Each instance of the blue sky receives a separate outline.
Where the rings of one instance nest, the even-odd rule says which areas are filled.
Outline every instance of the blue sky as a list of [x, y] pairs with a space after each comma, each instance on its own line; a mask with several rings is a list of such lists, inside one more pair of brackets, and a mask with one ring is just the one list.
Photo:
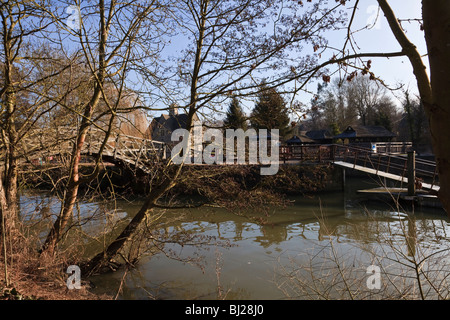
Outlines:
[[[405, 57], [387, 59], [383, 58], [372, 59], [372, 71], [389, 85], [394, 86], [400, 82], [411, 89], [412, 92], [417, 92], [417, 86], [409, 60]], [[362, 31], [355, 35], [359, 47], [361, 52], [394, 52], [402, 50], [392, 33], [386, 20], [381, 10], [377, 24], [372, 29]], [[389, 0], [390, 4], [399, 19], [414, 19], [421, 18], [421, 0]], [[360, 6], [359, 12], [356, 17], [353, 30], [357, 30], [372, 22], [377, 18], [378, 10], [378, 5], [376, 0], [362, 0]], [[401, 22], [409, 39], [417, 46], [419, 51], [422, 55], [426, 54], [426, 48], [424, 34], [421, 30], [418, 22]], [[335, 43], [339, 47], [339, 43], [343, 43], [343, 38], [338, 37], [328, 39], [331, 43]], [[427, 57], [424, 57], [424, 61], [428, 63]]]
[[[355, 40], [360, 52], [368, 53], [395, 52], [401, 51], [400, 47], [391, 31], [386, 19], [380, 9], [376, 0], [360, 0], [359, 9], [352, 27], [352, 31], [360, 30], [368, 25], [374, 26], [372, 28], [355, 33]], [[372, 71], [390, 87], [395, 88], [402, 84], [404, 89], [408, 88], [413, 94], [418, 94], [417, 85], [410, 62], [406, 57], [398, 57], [394, 58], [372, 58]], [[399, 19], [417, 19], [421, 18], [421, 0], [389, 0], [390, 4]], [[427, 51], [423, 31], [420, 30], [420, 24], [416, 21], [405, 22], [401, 23], [408, 37], [417, 47], [420, 53], [424, 56]], [[342, 48], [347, 34], [346, 30], [328, 32], [327, 37], [330, 47]], [[308, 104], [313, 95], [306, 93], [302, 93], [298, 95], [297, 100], [303, 103]], [[400, 107], [400, 101], [403, 97], [402, 91], [392, 91], [393, 101]], [[305, 87], [309, 92], [316, 92], [317, 86], [317, 82], [312, 82]], [[330, 58], [331, 54], [324, 54], [321, 62], [325, 62]], [[252, 103], [245, 103], [248, 113], [253, 106]], [[428, 60], [425, 55], [424, 59], [425, 64], [428, 65]], [[348, 15], [351, 15], [350, 6], [346, 6], [349, 8]], [[353, 0], [350, 4], [354, 4]]]
[[[373, 23], [378, 18], [377, 22], [373, 28], [359, 32], [355, 34], [356, 42], [360, 52], [391, 52], [400, 51], [400, 47], [394, 37], [381, 11], [380, 11], [376, 0], [360, 0], [359, 9], [354, 22], [352, 29], [354, 31]], [[394, 87], [399, 83], [403, 84], [415, 93], [417, 92], [415, 80], [410, 63], [406, 57], [388, 59], [384, 58], [372, 59], [372, 71], [389, 85]], [[389, 2], [400, 19], [416, 19], [421, 17], [421, 0], [390, 0]], [[408, 36], [418, 47], [420, 53], [425, 54], [426, 50], [424, 36], [417, 22], [403, 22], [405, 28]], [[330, 32], [327, 36], [330, 45], [341, 49], [346, 37], [346, 30]], [[173, 50], [173, 55], [185, 47], [182, 40], [184, 37], [179, 35], [169, 47]], [[312, 97], [311, 95], [306, 93], [298, 95], [297, 100], [303, 103], [308, 104]], [[307, 86], [308, 91], [315, 92], [318, 84], [313, 82]], [[248, 113], [253, 106], [253, 103], [245, 103]], [[324, 54], [321, 63], [330, 58], [330, 55]], [[349, 15], [351, 14], [350, 5], [354, 4], [353, 0], [347, 6]], [[401, 93], [397, 92], [396, 96], [401, 97]], [[223, 106], [224, 110], [228, 106]], [[160, 107], [166, 107], [164, 104]]]

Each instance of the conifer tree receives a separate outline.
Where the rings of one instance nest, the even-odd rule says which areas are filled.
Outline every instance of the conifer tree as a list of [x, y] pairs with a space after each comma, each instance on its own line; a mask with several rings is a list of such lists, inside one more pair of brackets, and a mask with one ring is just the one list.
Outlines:
[[291, 132], [290, 121], [288, 114], [288, 110], [286, 106], [286, 103], [280, 93], [275, 88], [268, 88], [263, 83], [262, 87], [262, 91], [259, 93], [257, 102], [253, 110], [250, 121], [252, 128], [259, 129], [279, 129], [280, 139], [284, 138]]
[[230, 104], [227, 111], [225, 120], [224, 121], [224, 125], [226, 129], [241, 129], [246, 130], [247, 128], [247, 122], [246, 116], [243, 111], [239, 100], [236, 96], [233, 96]]

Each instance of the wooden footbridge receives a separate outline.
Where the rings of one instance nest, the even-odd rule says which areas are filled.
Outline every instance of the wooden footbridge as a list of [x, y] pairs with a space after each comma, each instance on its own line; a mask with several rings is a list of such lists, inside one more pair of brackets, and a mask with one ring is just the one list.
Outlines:
[[297, 146], [293, 146], [281, 147], [281, 159], [283, 163], [308, 161], [312, 162], [331, 163], [341, 168], [354, 170], [394, 181], [400, 182], [408, 186], [408, 194], [414, 195], [417, 190], [424, 190], [436, 193], [440, 189], [439, 184], [437, 167], [435, 162], [417, 158], [413, 152], [410, 144], [400, 143], [382, 143], [374, 146], [365, 147], [350, 145], [339, 145], [335, 144], [329, 145]]
[[[411, 144], [405, 143], [377, 143], [374, 148], [370, 145], [340, 145], [336, 144], [324, 145], [280, 146], [280, 164], [299, 163], [330, 163], [341, 168], [354, 170], [394, 181], [403, 183], [408, 186], [409, 194], [415, 194], [416, 188], [433, 192], [439, 191], [439, 185], [436, 162], [418, 159], [411, 150]], [[95, 157], [100, 155], [105, 162], [124, 165], [149, 173], [153, 170], [155, 165], [167, 160], [170, 150], [165, 143], [139, 137], [135, 137], [116, 132], [105, 140], [105, 131], [98, 128], [92, 127], [88, 132], [82, 150], [82, 155]], [[45, 159], [50, 162], [65, 155], [69, 155], [73, 148], [77, 132], [74, 128], [55, 128], [55, 130], [46, 130], [45, 133], [38, 130], [23, 140], [23, 158], [32, 163], [39, 159]]]
[[[105, 131], [98, 128], [91, 127], [87, 133], [86, 138], [81, 151], [82, 156], [98, 157], [100, 155], [104, 162], [128, 166], [135, 169], [139, 169], [146, 173], [151, 171], [156, 163], [160, 163], [166, 159], [167, 147], [165, 143], [138, 137], [131, 136], [118, 132], [113, 133], [105, 140], [106, 135]], [[46, 130], [45, 132], [35, 131], [26, 138], [22, 143], [24, 151], [22, 155], [27, 162], [39, 165], [45, 163], [57, 162], [66, 157], [72, 152], [77, 132], [76, 128], [58, 128], [54, 130]]]

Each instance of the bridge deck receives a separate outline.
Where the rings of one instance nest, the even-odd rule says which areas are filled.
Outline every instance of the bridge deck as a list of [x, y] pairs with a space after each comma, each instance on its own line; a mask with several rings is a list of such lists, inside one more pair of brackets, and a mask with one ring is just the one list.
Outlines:
[[[321, 163], [333, 163], [338, 166], [355, 170], [408, 184], [408, 174], [414, 174], [418, 181], [423, 181], [422, 188], [428, 190], [439, 191], [439, 179], [436, 162], [413, 158], [414, 165], [410, 164], [404, 153], [410, 150], [411, 143], [378, 143], [375, 150], [359, 145], [324, 144], [314, 145], [281, 145], [279, 151], [279, 163], [272, 164]], [[119, 132], [106, 136], [104, 131], [96, 128], [92, 128], [88, 131], [81, 153], [85, 155], [100, 157], [108, 161], [112, 161], [119, 164], [125, 164], [131, 167], [138, 168], [147, 173], [151, 173], [156, 163], [170, 160], [171, 147], [162, 142], [150, 140], [143, 137], [129, 136]], [[24, 148], [23, 160], [34, 161], [38, 157], [43, 159], [50, 157], [68, 154], [73, 148], [73, 144], [78, 132], [75, 128], [64, 128], [44, 133], [38, 130], [23, 140]]]
[[[373, 169], [351, 163], [346, 162], [342, 161], [335, 161], [334, 164], [339, 167], [352, 169], [374, 175], [382, 177], [407, 184], [409, 180], [405, 177], [386, 172]], [[437, 191], [439, 191], [440, 187], [436, 185], [432, 185], [427, 183], [422, 183], [422, 189]]]

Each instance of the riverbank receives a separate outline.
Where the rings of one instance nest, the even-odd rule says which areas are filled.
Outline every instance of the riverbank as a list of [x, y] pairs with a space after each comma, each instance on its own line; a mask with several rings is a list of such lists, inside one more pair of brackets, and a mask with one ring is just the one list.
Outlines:
[[[374, 187], [375, 180], [349, 177], [344, 191], [338, 172], [329, 167], [285, 166], [278, 175], [271, 177], [260, 177], [258, 167], [212, 167], [208, 170], [191, 166], [185, 170], [178, 185], [165, 200], [171, 205], [179, 205], [182, 200], [195, 201], [199, 204], [213, 202], [220, 205], [165, 210], [163, 206], [154, 210], [153, 215], [162, 217], [158, 223], [149, 225], [148, 230], [152, 244], [161, 252], [144, 256], [131, 269], [124, 268], [87, 279], [83, 283], [85, 292], [67, 289], [65, 282], [68, 276], [65, 272], [68, 265], [78, 263], [67, 255], [63, 259], [50, 262], [36, 261], [32, 254], [26, 268], [16, 269], [20, 262], [17, 257], [13, 257], [10, 271], [13, 284], [5, 294], [4, 284], [0, 283], [4, 298], [61, 299], [111, 299], [117, 295], [119, 299], [217, 299], [218, 280], [229, 299], [282, 299], [283, 295], [274, 283], [276, 274], [295, 261], [290, 259], [303, 256], [315, 248], [327, 247], [334, 238], [336, 249], [345, 251], [349, 247], [358, 248], [367, 244], [374, 248], [382, 248], [386, 241], [393, 241], [401, 247], [403, 239], [386, 231], [392, 230], [403, 231], [398, 224], [405, 220], [409, 230], [413, 230], [416, 243], [433, 251], [450, 234], [448, 222], [438, 214], [399, 208], [379, 199], [367, 198], [356, 191]], [[112, 202], [104, 198], [86, 201], [80, 199], [76, 215], [83, 218], [95, 212], [114, 212], [123, 222], [131, 219], [141, 207], [144, 197], [131, 192], [134, 197], [126, 198], [119, 197]], [[40, 218], [53, 216], [58, 213], [59, 200], [41, 201], [52, 198], [52, 194], [44, 194], [41, 199], [31, 199], [30, 211], [38, 207], [42, 216], [35, 214]], [[94, 225], [81, 223], [77, 228], [79, 234], [92, 235]], [[289, 206], [269, 206], [282, 195], [289, 201]], [[96, 242], [101, 247], [111, 239], [103, 238]], [[201, 268], [192, 263], [202, 256]], [[413, 235], [407, 235], [409, 247]], [[428, 230], [437, 230], [436, 235], [430, 234]], [[227, 243], [223, 248], [219, 243]], [[94, 224], [101, 221], [93, 219]], [[222, 277], [217, 278], [218, 271]], [[271, 210], [263, 211], [264, 207]]]
[[[110, 300], [113, 298], [105, 294], [98, 295], [91, 292], [91, 289], [84, 286], [80, 289], [76, 290], [69, 290], [63, 281], [51, 281], [37, 278], [33, 275], [13, 271], [8, 273], [11, 284], [7, 288], [4, 284], [4, 280], [0, 287], [0, 300]], [[4, 268], [4, 264], [0, 264], [0, 268]]]
[[69, 276], [66, 272], [68, 265], [77, 263], [78, 253], [72, 250], [76, 247], [61, 249], [54, 255], [50, 257], [39, 253], [36, 245], [37, 241], [36, 234], [32, 227], [18, 222], [13, 236], [8, 237], [7, 258], [8, 256], [6, 267], [3, 253], [0, 257], [0, 300], [108, 300], [112, 298], [106, 294], [97, 295], [91, 292], [92, 287], [90, 282], [82, 281], [80, 290], [69, 290], [67, 284], [67, 280]]
[[[244, 211], [270, 205], [284, 205], [283, 195], [322, 191], [332, 177], [329, 166], [283, 166], [278, 175], [266, 177], [260, 175], [258, 166], [203, 167], [187, 166], [183, 169], [182, 178], [167, 199], [175, 196], [180, 201], [196, 199], [197, 201], [214, 203], [227, 207]], [[52, 218], [59, 211], [50, 209], [42, 202], [38, 202], [32, 212], [33, 220], [28, 221], [29, 225], [24, 224], [19, 236], [14, 240], [13, 251], [8, 253], [7, 273], [9, 285], [6, 284], [4, 273], [0, 278], [0, 299], [16, 300], [29, 299], [77, 299], [111, 299], [109, 295], [97, 295], [92, 293], [89, 283], [84, 284], [81, 290], [68, 290], [65, 282], [68, 276], [65, 272], [70, 260], [82, 258], [82, 254], [69, 253], [66, 248], [55, 258], [46, 260], [37, 253], [39, 240], [28, 228], [32, 225], [43, 224], [45, 228], [51, 225]], [[126, 198], [128, 202], [137, 197], [144, 197], [149, 188], [148, 177], [130, 172], [119, 167], [104, 166], [98, 178], [80, 190], [84, 192], [95, 191], [97, 196], [89, 196], [89, 201], [80, 197], [80, 202], [101, 200], [107, 202], [110, 197]], [[48, 198], [53, 196], [55, 189], [51, 192], [56, 180], [63, 186], [64, 172], [59, 168], [47, 170], [45, 175], [23, 175], [21, 183], [24, 191], [28, 190], [48, 192]], [[82, 175], [92, 169], [88, 166], [81, 166]], [[0, 262], [0, 271], [6, 268], [1, 257]], [[253, 200], [245, 198], [252, 194]]]
[[[288, 194], [297, 194], [327, 190], [337, 189], [341, 188], [341, 171], [334, 168], [329, 164], [314, 164], [305, 163], [292, 165], [281, 165], [278, 173], [273, 176], [260, 176], [260, 166], [256, 165], [204, 166], [198, 166], [192, 165], [183, 167], [180, 177], [180, 184], [187, 193], [194, 191], [189, 189], [195, 179], [214, 176], [218, 179], [229, 178], [237, 179], [244, 182], [247, 188], [260, 186]], [[101, 168], [97, 178], [86, 185], [81, 185], [80, 190], [100, 191], [104, 194], [116, 193], [123, 196], [130, 195], [145, 195], [151, 188], [151, 181], [148, 175], [138, 171], [132, 171], [120, 166], [104, 164]], [[25, 171], [21, 177], [21, 184], [24, 189], [54, 190], [58, 189], [58, 185], [64, 186], [67, 173], [62, 167], [50, 168], [43, 166], [30, 171]], [[92, 166], [88, 164], [80, 165], [80, 176], [89, 175], [92, 170]], [[40, 174], [40, 170], [44, 170], [46, 175]]]

